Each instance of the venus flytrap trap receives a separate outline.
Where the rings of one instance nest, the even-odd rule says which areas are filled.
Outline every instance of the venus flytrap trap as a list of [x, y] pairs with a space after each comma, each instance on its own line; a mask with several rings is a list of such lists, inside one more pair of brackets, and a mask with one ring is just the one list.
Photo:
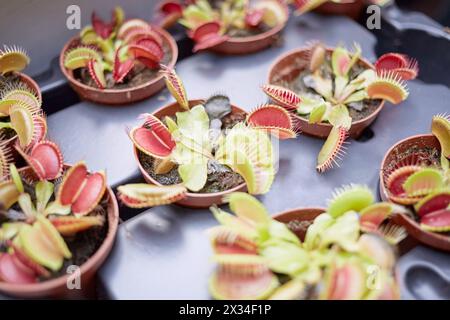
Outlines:
[[87, 231], [93, 242], [99, 242], [98, 237], [104, 237], [104, 224], [106, 220], [106, 204], [105, 200], [106, 180], [103, 172], [89, 174], [83, 161], [66, 170], [64, 170], [62, 156], [57, 145], [48, 141], [43, 141], [36, 144], [31, 151], [22, 154], [30, 166], [19, 171], [11, 164], [8, 178], [0, 183], [1, 226], [0, 231], [1, 250], [0, 257], [0, 280], [13, 284], [31, 284], [58, 277], [64, 273], [63, 266], [73, 264], [80, 265], [94, 253], [101, 243], [88, 244], [83, 236], [77, 236]]
[[328, 49], [321, 43], [313, 43], [306, 49], [301, 51], [303, 58], [294, 60], [301, 73], [289, 82], [283, 81], [262, 86], [262, 90], [267, 94], [269, 98], [285, 109], [295, 118], [300, 119], [300, 130], [305, 126], [316, 127], [318, 131], [323, 130], [327, 126], [331, 126], [327, 139], [318, 156], [316, 168], [320, 173], [330, 169], [335, 165], [339, 166], [339, 162], [345, 153], [346, 140], [354, 122], [364, 121], [376, 110], [383, 99], [395, 104], [404, 101], [409, 95], [404, 81], [414, 79], [418, 73], [418, 63], [413, 59], [409, 58], [404, 55], [391, 53], [383, 55], [376, 63], [373, 69], [361, 60], [362, 49], [358, 44], [354, 44], [353, 49], [349, 50], [342, 46], [338, 46], [332, 50]]
[[415, 160], [407, 163], [399, 163], [396, 167], [385, 174], [385, 186], [387, 190], [389, 199], [393, 202], [406, 206], [410, 206], [411, 210], [410, 216], [415, 220], [419, 222], [422, 229], [426, 231], [445, 233], [450, 231], [450, 178], [449, 169], [450, 121], [449, 117], [445, 115], [435, 115], [432, 120], [431, 130], [433, 134], [439, 142], [441, 149], [440, 160], [439, 164], [434, 164], [430, 165], [428, 161], [422, 161], [415, 156]]
[[[125, 86], [136, 86], [145, 81], [144, 77], [155, 76], [159, 67], [160, 63], [168, 61], [166, 46], [160, 34], [156, 31], [144, 20], [136, 19], [125, 20], [124, 13], [120, 7], [115, 7], [112, 16], [112, 21], [108, 23], [103, 21], [94, 13], [92, 14], [91, 25], [84, 28], [80, 33], [80, 44], [66, 51], [64, 58], [64, 67], [70, 70], [79, 70], [81, 81], [89, 85], [104, 89], [118, 88]], [[145, 72], [152, 74], [144, 76]]]
[[[407, 235], [399, 226], [395, 230], [388, 221], [390, 216], [399, 209], [395, 205], [388, 203], [374, 203], [374, 195], [367, 187], [352, 185], [337, 191], [330, 201], [326, 212], [317, 216], [307, 229], [305, 239], [300, 239], [288, 228], [290, 224], [285, 224], [271, 218], [263, 205], [250, 195], [243, 193], [233, 193], [227, 196], [227, 200], [234, 215], [215, 207], [210, 208], [220, 225], [209, 230], [211, 242], [217, 267], [209, 282], [209, 289], [212, 296], [217, 299], [399, 299], [399, 290], [394, 274], [396, 255], [393, 247]], [[376, 270], [376, 274], [372, 274], [370, 270]]]
[[13, 162], [13, 146], [17, 140], [18, 145], [23, 149], [29, 148], [46, 137], [47, 127], [45, 116], [42, 110], [42, 102], [36, 88], [31, 88], [29, 83], [20, 73], [29, 63], [30, 60], [27, 54], [22, 48], [14, 46], [10, 47], [5, 46], [3, 50], [0, 50], [0, 159], [0, 180], [8, 175], [9, 164]]
[[195, 41], [194, 52], [211, 48], [221, 44], [233, 38], [242, 38], [260, 34], [285, 23], [288, 17], [283, 5], [276, 1], [270, 0], [264, 0], [251, 2], [247, 0], [233, 0], [213, 1], [199, 0], [192, 3], [183, 4], [177, 1], [166, 1], [159, 7], [160, 13], [163, 17], [161, 24], [167, 26], [172, 25], [176, 21], [188, 29], [188, 36]]
[[214, 193], [223, 192], [241, 186], [245, 182], [248, 192], [252, 194], [264, 194], [270, 190], [275, 174], [273, 145], [268, 134], [280, 139], [296, 138], [291, 115], [282, 108], [272, 105], [262, 105], [246, 115], [244, 111], [231, 106], [229, 98], [220, 94], [214, 95], [205, 101], [191, 102], [188, 98], [182, 82], [174, 70], [162, 66], [167, 87], [177, 102], [180, 111], [160, 119], [151, 114], [140, 115], [145, 123], [128, 131], [129, 136], [137, 150], [137, 155], [140, 163], [149, 175], [161, 185], [134, 184], [119, 187], [119, 197], [127, 206], [140, 208], [170, 203], [184, 198], [189, 193]]

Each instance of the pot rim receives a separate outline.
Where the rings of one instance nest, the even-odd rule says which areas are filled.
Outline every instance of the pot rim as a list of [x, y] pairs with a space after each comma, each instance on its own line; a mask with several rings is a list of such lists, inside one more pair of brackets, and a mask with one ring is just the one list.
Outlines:
[[[73, 71], [66, 69], [64, 65], [64, 58], [65, 54], [72, 43], [80, 39], [79, 35], [76, 35], [68, 40], [65, 44], [63, 48], [60, 53], [59, 60], [59, 65], [62, 72], [68, 81], [88, 91], [95, 92], [99, 94], [124, 93], [137, 91], [141, 89], [152, 85], [162, 80], [164, 76], [160, 73], [155, 77], [151, 80], [134, 87], [129, 88], [117, 89], [101, 89], [89, 86], [79, 81], [73, 77]], [[173, 68], [177, 61], [179, 52], [178, 51], [178, 47], [173, 37], [165, 30], [157, 26], [151, 25], [151, 27], [157, 31], [164, 39], [168, 44], [172, 53], [172, 57], [168, 65], [169, 68]]]
[[[119, 217], [119, 210], [117, 200], [110, 186], [107, 185], [106, 189], [109, 197], [108, 206], [108, 232], [102, 243], [95, 253], [86, 261], [81, 265], [80, 270], [81, 279], [99, 260], [105, 259], [108, 255], [109, 248], [114, 242], [118, 227]], [[40, 292], [44, 292], [53, 290], [66, 284], [70, 275], [68, 274], [52, 279], [32, 284], [13, 284], [4, 282], [0, 282], [0, 291], [17, 296], [26, 295], [34, 295]], [[73, 165], [65, 163], [64, 167], [70, 167]], [[26, 170], [29, 166], [27, 166], [20, 169], [20, 171]]]
[[[236, 191], [244, 187], [246, 184], [245, 182], [230, 189], [219, 192], [209, 193], [201, 193], [187, 192], [185, 197], [202, 198], [219, 197]], [[138, 152], [137, 148], [132, 143], [134, 156], [142, 175], [143, 175], [146, 180], [149, 181], [158, 186], [165, 186], [156, 180], [151, 177], [143, 167], [140, 161], [139, 162]], [[151, 113], [154, 115], [166, 109], [171, 108], [179, 104], [176, 101], [159, 108]], [[231, 103], [232, 108], [243, 113], [248, 114], [245, 110], [232, 104]], [[189, 103], [194, 102], [199, 102], [201, 101], [203, 102], [207, 99], [189, 99], [188, 101]]]
[[287, 18], [282, 22], [262, 33], [254, 35], [243, 37], [231, 37], [224, 43], [238, 43], [240, 44], [249, 42], [253, 42], [267, 38], [268, 38], [277, 34], [284, 29], [289, 19], [289, 9], [286, 3], [285, 3], [278, 1], [280, 5], [284, 6], [283, 7], [283, 11], [284, 10]]
[[[271, 64], [267, 78], [267, 83], [271, 85], [271, 76], [275, 71], [275, 67], [283, 60], [288, 57], [292, 55], [298, 54], [307, 50], [307, 47], [302, 47], [293, 49], [281, 55]], [[356, 121], [352, 121], [351, 127], [352, 126], [365, 122], [373, 117], [376, 117], [385, 105], [385, 100], [381, 100], [381, 101], [377, 108], [370, 114], [362, 119]], [[364, 57], [360, 57], [358, 61], [363, 63], [369, 69], [375, 70], [375, 66]], [[327, 123], [320, 123], [310, 124], [308, 125], [329, 128], [333, 127]], [[302, 121], [309, 121], [300, 115], [295, 113], [294, 115]], [[328, 53], [337, 47], [326, 46], [326, 50]]]

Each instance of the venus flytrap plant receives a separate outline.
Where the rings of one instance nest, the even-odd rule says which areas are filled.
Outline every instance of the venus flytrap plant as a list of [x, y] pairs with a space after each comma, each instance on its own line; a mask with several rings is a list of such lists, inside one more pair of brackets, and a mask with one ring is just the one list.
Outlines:
[[308, 47], [305, 62], [305, 70], [301, 75], [301, 92], [296, 92], [282, 86], [270, 84], [262, 86], [263, 91], [274, 101], [293, 115], [307, 119], [309, 124], [328, 124], [333, 127], [322, 149], [319, 154], [316, 168], [320, 173], [330, 169], [335, 165], [339, 166], [339, 162], [345, 153], [346, 138], [354, 120], [350, 111], [354, 114], [363, 112], [366, 107], [366, 103], [377, 100], [386, 100], [394, 104], [400, 103], [409, 96], [404, 81], [414, 79], [418, 73], [418, 65], [416, 61], [400, 54], [389, 53], [384, 55], [376, 62], [374, 70], [369, 68], [362, 69], [359, 65], [361, 57], [361, 47], [355, 43], [352, 52], [340, 45], [329, 52], [322, 43], [313, 43]]
[[2, 281], [17, 284], [31, 284], [57, 276], [67, 259], [80, 259], [73, 256], [72, 250], [75, 250], [75, 244], [69, 245], [78, 233], [84, 232], [95, 227], [102, 227], [105, 221], [106, 210], [102, 201], [106, 187], [105, 175], [101, 172], [89, 174], [84, 163], [80, 162], [66, 171], [63, 178], [59, 178], [63, 173], [62, 157], [57, 146], [51, 142], [45, 141], [36, 145], [29, 155], [24, 153], [25, 158], [30, 165], [29, 171], [18, 171], [15, 166], [11, 165], [8, 179], [0, 183], [0, 204], [2, 217], [2, 223], [0, 229], [0, 238], [2, 245], [0, 256], [0, 277]]
[[[313, 10], [324, 4], [328, 3], [343, 4], [341, 5], [349, 4], [353, 3], [357, 1], [364, 1], [362, 0], [290, 0], [289, 2], [293, 4], [295, 8], [295, 14], [300, 15]], [[370, 4], [374, 4], [379, 6], [383, 6], [391, 2], [388, 0], [364, 0], [365, 3]]]
[[13, 162], [12, 151], [12, 138], [17, 137], [19, 147], [25, 149], [30, 147], [45, 137], [47, 130], [47, 126], [45, 117], [41, 107], [42, 103], [37, 93], [25, 83], [18, 73], [28, 65], [30, 60], [26, 52], [22, 48], [14, 46], [10, 47], [4, 45], [4, 49], [0, 51], [0, 168], [0, 179], [8, 175], [9, 164]]
[[137, 19], [124, 20], [124, 12], [119, 6], [113, 10], [112, 21], [108, 23], [104, 22], [94, 13], [92, 14], [91, 25], [84, 28], [80, 34], [80, 45], [67, 51], [64, 58], [64, 65], [68, 70], [86, 69], [97, 87], [101, 89], [112, 88], [117, 84], [125, 83], [133, 72], [138, 73], [143, 67], [157, 70], [165, 55], [162, 37], [147, 22]]
[[196, 44], [194, 48], [194, 52], [207, 49], [218, 45], [228, 40], [233, 37], [243, 37], [261, 33], [278, 25], [283, 23], [287, 20], [287, 16], [283, 6], [276, 1], [266, 0], [251, 2], [247, 0], [227, 0], [210, 2], [205, 0], [198, 0], [192, 3], [184, 4], [174, 1], [166, 1], [160, 8], [160, 12], [165, 17], [163, 24], [177, 19], [179, 23], [188, 29], [188, 36], [194, 40]]
[[[225, 191], [245, 182], [250, 194], [262, 194], [268, 192], [275, 176], [274, 159], [269, 133], [280, 139], [294, 138], [296, 134], [293, 128], [293, 121], [289, 113], [277, 106], [269, 105], [260, 106], [246, 116], [243, 112], [233, 112], [228, 96], [216, 95], [191, 108], [183, 84], [173, 69], [162, 67], [168, 88], [183, 111], [177, 112], [174, 117], [159, 119], [151, 114], [140, 115], [145, 120], [144, 125], [130, 129], [129, 136], [135, 147], [140, 153], [140, 161], [147, 161], [145, 157], [150, 157], [151, 161], [150, 171], [157, 180], [160, 176], [162, 187], [143, 184], [134, 184], [119, 187], [119, 198], [129, 207], [144, 207], [170, 203], [182, 199], [188, 191], [204, 193]], [[208, 186], [214, 184], [214, 189], [208, 189]], [[218, 177], [211, 180], [211, 174]], [[171, 179], [165, 179], [167, 173]]]
[[[389, 203], [374, 203], [373, 193], [364, 186], [351, 185], [337, 192], [329, 204], [327, 212], [319, 215], [308, 228], [304, 241], [300, 240], [286, 225], [271, 218], [263, 205], [250, 195], [243, 193], [233, 193], [226, 197], [235, 216], [216, 207], [210, 208], [220, 225], [209, 230], [212, 247], [215, 255], [213, 259], [218, 265], [209, 282], [210, 294], [217, 299], [399, 299], [398, 285], [395, 280], [394, 273], [396, 258], [393, 248], [385, 239], [386, 219], [399, 208]], [[388, 238], [394, 245], [405, 237], [404, 230], [399, 229], [387, 233]], [[378, 271], [376, 286], [371, 287], [367, 285], [370, 277], [369, 270], [375, 266]]]
[[432, 120], [431, 130], [433, 134], [438, 140], [441, 147], [440, 166], [428, 166], [418, 161], [415, 163], [399, 164], [392, 171], [385, 174], [385, 186], [388, 192], [388, 196], [391, 201], [406, 206], [411, 206], [413, 214], [412, 218], [418, 220], [423, 230], [434, 232], [446, 232], [450, 231], [450, 190], [449, 157], [448, 147], [450, 142], [450, 120], [448, 116], [444, 115], [435, 115]]

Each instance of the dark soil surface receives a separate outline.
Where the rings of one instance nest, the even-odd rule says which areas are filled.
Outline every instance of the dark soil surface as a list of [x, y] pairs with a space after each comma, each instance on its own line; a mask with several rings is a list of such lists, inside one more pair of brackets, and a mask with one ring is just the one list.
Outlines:
[[[112, 72], [105, 73], [105, 77], [107, 85], [106, 88], [109, 89], [120, 89], [133, 88], [150, 81], [157, 77], [160, 69], [150, 69], [146, 67], [142, 64], [137, 62], [135, 66], [131, 72], [126, 76], [123, 82], [118, 84], [114, 83]], [[97, 87], [94, 81], [91, 77], [87, 68], [82, 68], [74, 71], [74, 77], [79, 81], [87, 85], [92, 87], [97, 88]], [[162, 64], [167, 65], [169, 64], [172, 58], [172, 53], [168, 44], [164, 41], [163, 46], [164, 56], [161, 62]]]
[[396, 152], [394, 158], [388, 163], [384, 169], [387, 174], [391, 172], [400, 166], [408, 165], [413, 164], [418, 165], [440, 167], [440, 152], [437, 148], [423, 147], [419, 147], [418, 145], [414, 145], [405, 152]]
[[[312, 89], [306, 86], [304, 82], [304, 78], [312, 74], [309, 70], [302, 67], [303, 69], [297, 77], [290, 81], [285, 81], [281, 80], [275, 84], [285, 87], [299, 94], [306, 94], [313, 96], [322, 97]], [[362, 101], [361, 111], [349, 106], [348, 105], [349, 114], [353, 121], [354, 122], [365, 118], [375, 112], [382, 100], [373, 100], [367, 99]], [[331, 67], [330, 58], [328, 56], [327, 62], [322, 65], [321, 69], [323, 77], [330, 79], [330, 78], [334, 79]], [[362, 72], [366, 69], [362, 64], [355, 64], [349, 74], [350, 81], [358, 76]], [[299, 58], [296, 62], [299, 66], [299, 67], [307, 65], [305, 60]], [[308, 118], [307, 114], [300, 117]]]
[[[213, 193], [228, 190], [237, 186], [244, 182], [243, 178], [228, 167], [212, 161], [208, 161], [208, 172], [207, 181], [203, 189], [196, 193]], [[178, 167], [174, 166], [167, 174], [155, 174], [153, 167], [154, 158], [138, 151], [139, 160], [146, 172], [155, 180], [164, 185], [171, 185], [181, 183], [182, 181], [178, 173]], [[245, 114], [237, 113], [233, 113], [222, 118], [222, 129], [224, 130], [233, 127], [236, 123], [241, 122], [245, 119]]]
[[[99, 204], [89, 215], [102, 215], [104, 218], [104, 224], [101, 226], [91, 228], [85, 231], [80, 232], [70, 237], [65, 236], [63, 237], [72, 254], [72, 259], [64, 259], [63, 267], [57, 272], [52, 272], [50, 278], [50, 279], [59, 277], [67, 274], [67, 267], [74, 265], [81, 267], [99, 248], [102, 244], [107, 235], [108, 229], [108, 215], [107, 213], [109, 197], [106, 191], [104, 197]], [[15, 204], [6, 214], [0, 211], [0, 223], [24, 220], [24, 216], [18, 204]], [[25, 186], [26, 190], [32, 197], [35, 204], [34, 193], [34, 188], [29, 184]], [[4, 252], [6, 249], [3, 245], [1, 249]], [[42, 278], [40, 281], [48, 280], [48, 278]]]

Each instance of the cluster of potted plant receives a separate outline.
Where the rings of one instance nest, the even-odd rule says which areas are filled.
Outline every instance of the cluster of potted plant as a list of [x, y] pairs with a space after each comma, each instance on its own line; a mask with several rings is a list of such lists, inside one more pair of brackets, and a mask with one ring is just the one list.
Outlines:
[[292, 3], [295, 8], [295, 13], [298, 15], [314, 10], [315, 11], [322, 14], [335, 15], [345, 15], [349, 17], [354, 19], [358, 19], [366, 6], [367, 5], [376, 4], [374, 5], [383, 6], [389, 4], [392, 0], [291, 0], [288, 2]]
[[125, 19], [123, 10], [117, 6], [113, 12], [111, 22], [104, 22], [94, 11], [92, 15], [91, 24], [82, 29], [79, 35], [71, 39], [64, 47], [60, 56], [60, 65], [62, 71], [69, 81], [73, 89], [83, 98], [96, 102], [108, 104], [122, 104], [129, 103], [146, 98], [161, 90], [164, 86], [164, 82], [159, 72], [160, 64], [174, 66], [177, 60], [178, 52], [177, 46], [170, 34], [160, 28], [140, 19]]
[[9, 47], [4, 45], [4, 49], [0, 51], [0, 179], [8, 175], [9, 171], [9, 164], [14, 162], [16, 156], [13, 147], [17, 143], [22, 149], [29, 148], [46, 137], [47, 123], [42, 108], [42, 97], [38, 86], [32, 79], [21, 72], [29, 63], [30, 60], [27, 54], [22, 48], [15, 46]]
[[207, 49], [226, 54], [244, 54], [258, 51], [271, 45], [277, 40], [277, 36], [283, 29], [288, 19], [289, 12], [284, 2], [275, 0], [260, 0], [256, 1], [242, 0], [225, 0], [209, 1], [205, 0], [187, 1], [175, 1], [165, 1], [160, 5], [159, 10], [163, 17], [161, 24], [168, 27], [177, 22], [184, 26], [188, 31], [188, 35], [195, 43], [194, 52]]
[[345, 148], [346, 136], [357, 137], [374, 121], [384, 105], [385, 100], [397, 105], [408, 97], [405, 81], [413, 79], [418, 75], [418, 65], [417, 61], [401, 54], [389, 53], [382, 56], [377, 60], [374, 66], [361, 57], [361, 47], [356, 43], [352, 52], [341, 46], [332, 49], [326, 47], [321, 43], [314, 43], [305, 48], [288, 53], [277, 60], [270, 70], [269, 79], [269, 84], [262, 86], [265, 93], [273, 100], [290, 112], [294, 118], [298, 121], [300, 130], [304, 133], [322, 138], [328, 138], [318, 156], [317, 171], [323, 172], [338, 164], [338, 160], [342, 158]]
[[374, 195], [367, 187], [355, 185], [339, 189], [330, 201], [327, 209], [311, 208], [292, 210], [271, 217], [263, 205], [249, 194], [236, 192], [226, 197], [233, 215], [215, 207], [210, 208], [220, 225], [210, 229], [211, 244], [215, 253], [214, 257], [217, 267], [209, 282], [210, 293], [216, 299], [331, 299], [335, 300], [352, 299], [399, 299], [399, 289], [395, 276], [396, 254], [394, 246], [406, 236], [404, 229], [392, 223], [389, 218], [397, 209], [395, 205], [386, 202], [374, 203]]
[[0, 182], [0, 291], [14, 296], [43, 298], [69, 295], [68, 283], [71, 275], [75, 270], [70, 271], [69, 268], [77, 267], [81, 291], [85, 288], [107, 256], [112, 247], [118, 223], [118, 208], [113, 191], [106, 186], [106, 178], [103, 172], [90, 173], [83, 161], [72, 166], [64, 164], [62, 155], [58, 146], [51, 141], [43, 140], [24, 150], [15, 146], [29, 166], [17, 170], [11, 163], [8, 176]]
[[163, 67], [167, 86], [177, 102], [164, 107], [151, 114], [145, 114], [141, 116], [144, 120], [143, 125], [130, 129], [129, 136], [133, 143], [135, 156], [146, 181], [152, 185], [140, 185], [122, 186], [118, 189], [125, 204], [136, 207], [169, 203], [175, 201], [181, 204], [193, 207], [208, 207], [213, 204], [220, 204], [224, 194], [239, 190], [247, 189], [250, 194], [262, 194], [268, 192], [272, 184], [275, 174], [273, 150], [269, 134], [280, 139], [296, 138], [292, 120], [287, 110], [274, 105], [263, 105], [248, 113], [230, 103], [230, 99], [223, 95], [215, 95], [205, 100], [189, 100], [181, 80], [173, 69]]
[[450, 239], [449, 235], [450, 229], [450, 172], [449, 168], [450, 148], [450, 120], [448, 116], [442, 115], [433, 116], [431, 128], [432, 134], [414, 136], [401, 141], [392, 147], [387, 153], [382, 164], [380, 174], [380, 188], [381, 194], [384, 199], [409, 207], [409, 211], [403, 214], [397, 218], [407, 229], [412, 236], [429, 245], [440, 249], [450, 251]]

